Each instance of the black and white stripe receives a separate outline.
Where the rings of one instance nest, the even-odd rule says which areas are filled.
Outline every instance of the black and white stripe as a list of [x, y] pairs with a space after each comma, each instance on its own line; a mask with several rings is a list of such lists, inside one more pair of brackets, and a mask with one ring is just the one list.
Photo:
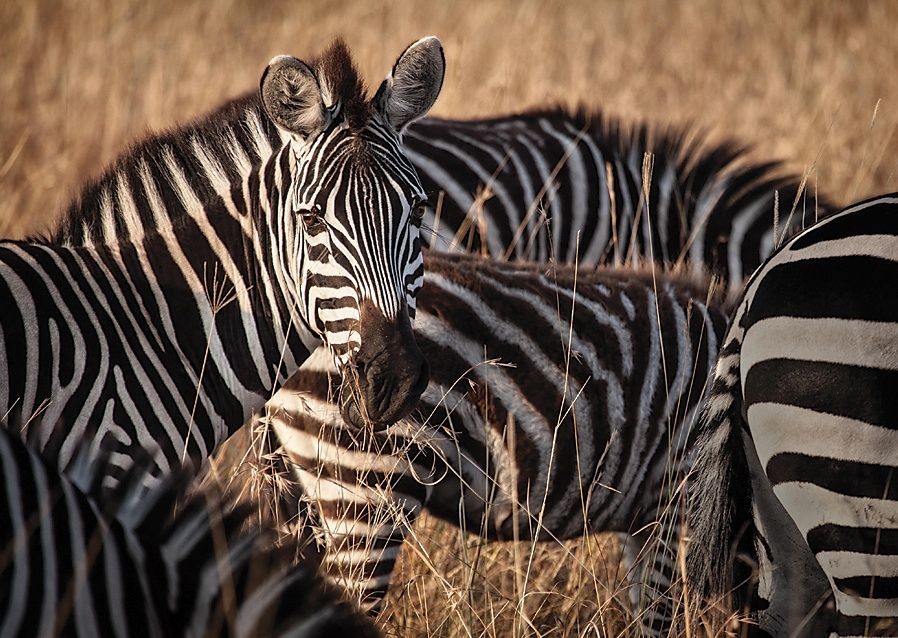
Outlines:
[[[702, 266], [723, 277], [731, 292], [740, 291], [742, 282], [779, 243], [832, 210], [832, 205], [774, 162], [752, 162], [744, 148], [734, 143], [708, 144], [699, 132], [639, 124], [629, 125], [597, 113], [546, 110], [472, 121], [428, 118], [410, 124], [402, 139], [403, 149], [418, 173], [429, 201], [422, 218], [427, 229], [421, 238], [434, 248], [484, 253], [497, 257], [547, 261], [621, 264], [629, 257], [669, 263], [686, 260], [698, 272]], [[207, 175], [223, 206], [244, 210], [253, 194], [242, 192], [259, 178], [253, 166], [257, 157], [277, 150], [283, 142], [276, 135], [260, 146], [252, 133], [273, 128], [266, 113], [242, 111], [254, 98], [246, 98], [226, 106], [207, 121], [220, 129], [221, 147], [184, 155], [187, 174]], [[115, 178], [131, 170], [127, 159], [73, 204], [59, 237], [82, 244], [152, 227], [154, 220], [122, 209]], [[201, 159], [205, 153], [226, 158], [216, 170]], [[779, 198], [778, 238], [774, 238], [775, 197]], [[652, 153], [651, 166], [644, 164], [645, 153]]]
[[[359, 304], [366, 299], [390, 319], [412, 305], [423, 275], [418, 235], [418, 207], [425, 197], [415, 171], [400, 146], [400, 136], [406, 124], [425, 113], [435, 99], [442, 81], [442, 50], [436, 38], [424, 38], [408, 48], [399, 61], [441, 61], [434, 77], [411, 73], [389, 78], [369, 101], [346, 48], [339, 40], [309, 65], [288, 56], [274, 58], [262, 79], [262, 92], [240, 98], [192, 124], [146, 139], [116, 161], [99, 180], [86, 185], [48, 241], [82, 246], [139, 240], [160, 230], [200, 227], [230, 273], [242, 262], [253, 257], [261, 261], [258, 247], [246, 246], [246, 239], [259, 232], [255, 216], [271, 212], [301, 218], [307, 236], [291, 229], [295, 224], [271, 224], [273, 245], [283, 249], [303, 238], [309, 244], [301, 273], [283, 263], [260, 273], [258, 280], [237, 282], [244, 288], [263, 285], [272, 296], [271, 286], [302, 285], [296, 296], [308, 300], [300, 315], [327, 341], [342, 364], [359, 348], [361, 336], [344, 325], [359, 320]], [[416, 96], [429, 100], [398, 119], [392, 113]], [[397, 96], [387, 90], [399, 81], [404, 94]]]
[[102, 461], [83, 447], [69, 472], [61, 474], [9, 430], [0, 430], [0, 521], [0, 626], [0, 636], [124, 636], [244, 636], [267, 635], [319, 636], [376, 634], [363, 615], [345, 602], [317, 576], [315, 569], [305, 565], [293, 567], [282, 551], [274, 549], [267, 534], [239, 531], [246, 521], [246, 512], [228, 509], [209, 491], [197, 494], [175, 508], [185, 477], [172, 476], [154, 488], [143, 487], [139, 467], [135, 467], [112, 498], [98, 498], [96, 481], [105, 474]]
[[[543, 259], [573, 259], [579, 246], [580, 263], [619, 263], [632, 256], [671, 262], [685, 258], [696, 269], [708, 264], [725, 276], [732, 291], [773, 246], [774, 190], [780, 194], [781, 234], [786, 234], [828, 208], [799, 194], [798, 179], [779, 176], [777, 164], [748, 164], [741, 150], [728, 145], [710, 147], [683, 133], [659, 132], [641, 126], [625, 132], [618, 123], [554, 113], [536, 113], [479, 122], [424, 120], [412, 125], [403, 138], [408, 156], [424, 177], [424, 190], [439, 200], [439, 221], [431, 210], [422, 214], [435, 233], [424, 232], [422, 239], [443, 247], [438, 238], [461, 237], [458, 247], [492, 254]], [[286, 145], [297, 140], [283, 134], [252, 98], [227, 106], [187, 133], [189, 145], [164, 136], [125, 158], [76, 203], [60, 236], [68, 242], [91, 243], [128, 234], [140, 236], [157, 220], [129, 204], [128, 189], [133, 187], [136, 162], [153, 162], [168, 149], [198, 193], [192, 215], [227, 220], [229, 226], [240, 230], [256, 204], [256, 190], [267, 190], [272, 179], [262, 167]], [[305, 316], [342, 362], [359, 337], [352, 327], [366, 323], [352, 302], [330, 296], [346, 282], [364, 281], [371, 291], [354, 296], [372, 298], [387, 318], [401, 306], [403, 286], [377, 286], [340, 259], [328, 258], [327, 262], [343, 265], [339, 274], [322, 274], [323, 290], [307, 286]], [[290, 197], [294, 208], [309, 225], [307, 236], [313, 238], [324, 228], [317, 224], [322, 201], [295, 190]], [[408, 264], [399, 276], [406, 286], [406, 306], [414, 313], [414, 292], [422, 281], [422, 261], [413, 257], [414, 251], [395, 262]], [[359, 228], [336, 223], [320, 244], [330, 249], [355, 238]], [[346, 107], [324, 89], [321, 122], [336, 116]], [[473, 206], [475, 190], [487, 184], [493, 197]], [[414, 206], [418, 192], [406, 197], [403, 209]], [[401, 271], [382, 263], [376, 266], [395, 275]], [[643, 181], [648, 182], [649, 202], [643, 202]], [[653, 165], [644, 164], [644, 152], [653, 153]], [[267, 285], [271, 277], [264, 273], [255, 284]], [[470, 225], [485, 235], [464, 235]], [[289, 152], [283, 154], [286, 169], [290, 168]], [[157, 182], [167, 185], [165, 174]]]
[[743, 548], [758, 558], [760, 570], [758, 621], [772, 635], [893, 635], [898, 628], [898, 511], [894, 483], [898, 409], [893, 399], [898, 365], [898, 309], [889, 290], [898, 275], [898, 193], [855, 204], [796, 237], [775, 254], [750, 281], [727, 334], [699, 434], [690, 516], [692, 541], [689, 557], [690, 579], [701, 594], [724, 594], [737, 584], [727, 552], [741, 535]]
[[[826, 213], [831, 205], [804, 189], [800, 179], [785, 173], [777, 162], [753, 163], [743, 148], [731, 143], [710, 145], [695, 131], [668, 129], [640, 124], [630, 126], [596, 113], [567, 113], [558, 109], [469, 121], [427, 118], [411, 127], [403, 142], [431, 198], [425, 222], [437, 232], [423, 235], [433, 248], [470, 250], [498, 257], [547, 261], [621, 264], [630, 255], [667, 263], [685, 260], [698, 272], [704, 266], [725, 279], [731, 292], [740, 291], [742, 282], [780, 242]], [[775, 195], [779, 193], [779, 238], [774, 238]], [[651, 163], [646, 163], [645, 153], [652, 153]]]
[[[74, 248], [14, 242], [0, 242], [0, 295], [6, 302], [0, 314], [3, 341], [0, 350], [0, 402], [5, 419], [26, 424], [32, 444], [54, 456], [65, 469], [89, 432], [98, 446], [106, 444], [136, 452], [155, 449], [155, 476], [171, 473], [188, 458], [198, 467], [230, 433], [262, 406], [278, 379], [292, 372], [317, 341], [306, 332], [307, 346], [291, 326], [292, 307], [285, 294], [272, 309], [257, 291], [240, 291], [241, 301], [215, 303], [215, 291], [204, 287], [202, 276], [226, 272], [198, 229], [183, 228], [176, 237], [159, 234], [136, 244], [124, 242], [112, 247]], [[131, 460], [126, 453], [111, 460], [110, 466], [126, 471]], [[217, 285], [235, 289], [235, 281], [221, 273]], [[252, 334], [255, 344], [248, 344], [244, 335]], [[119, 476], [111, 474], [108, 483], [114, 484]]]
[[[424, 277], [415, 206], [422, 196], [419, 181], [399, 145], [399, 134], [409, 119], [422, 115], [435, 99], [442, 79], [442, 49], [434, 37], [412, 44], [374, 97], [365, 94], [345, 47], [340, 42], [309, 66], [293, 58], [275, 58], [262, 77], [261, 97], [241, 100], [195, 124], [144, 142], [125, 155], [97, 182], [89, 186], [50, 242], [0, 242], [0, 297], [6, 302], [0, 313], [0, 413], [40, 430], [31, 440], [67, 465], [89, 427], [99, 445], [105, 441], [133, 450], [157, 448], [154, 476], [166, 475], [188, 458], [198, 467], [226, 437], [260, 409], [272, 391], [304, 361], [311, 349], [324, 341], [353, 385], [363, 363], [385, 358], [391, 366], [366, 365], [368, 385], [345, 406], [386, 419], [404, 417], [423, 390], [422, 362], [408, 326], [414, 296]], [[123, 471], [130, 464], [126, 453], [111, 463]], [[406, 99], [427, 98], [409, 111]], [[430, 77], [421, 70], [428, 62], [435, 66]], [[319, 119], [297, 121], [297, 116], [311, 113]], [[410, 59], [417, 64], [411, 73], [402, 66]], [[374, 390], [380, 382], [391, 391]]]
[[[326, 562], [342, 584], [370, 605], [376, 605], [386, 589], [404, 534], [422, 508], [472, 532], [499, 539], [565, 539], [596, 531], [633, 532], [654, 521], [676, 489], [686, 432], [698, 406], [726, 321], [718, 302], [708, 305], [709, 291], [686, 278], [648, 271], [580, 269], [499, 262], [433, 253], [426, 259], [428, 276], [419, 297], [415, 336], [431, 365], [431, 383], [422, 398], [417, 418], [404, 420], [381, 434], [346, 426], [328, 400], [329, 374], [304, 368], [268, 403], [270, 423], [293, 461], [304, 493], [309, 497], [326, 539]], [[671, 610], [649, 611], [644, 624], [666, 627]], [[669, 575], [661, 574], [653, 582], [669, 584]]]

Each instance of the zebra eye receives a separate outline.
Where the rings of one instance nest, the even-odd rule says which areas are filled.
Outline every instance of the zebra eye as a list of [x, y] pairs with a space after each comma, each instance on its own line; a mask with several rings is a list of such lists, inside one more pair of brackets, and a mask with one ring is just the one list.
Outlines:
[[322, 223], [321, 211], [321, 207], [317, 204], [307, 208], [300, 208], [297, 212], [305, 227], [310, 228]]
[[413, 225], [420, 227], [422, 223], [425, 214], [426, 208], [426, 200], [420, 202], [413, 206], [410, 220]]

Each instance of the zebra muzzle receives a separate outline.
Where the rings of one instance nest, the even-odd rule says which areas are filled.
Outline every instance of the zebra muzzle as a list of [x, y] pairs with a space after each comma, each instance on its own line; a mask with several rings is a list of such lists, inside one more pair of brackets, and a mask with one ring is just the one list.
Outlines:
[[406, 308], [402, 308], [394, 320], [387, 319], [377, 307], [366, 301], [360, 307], [362, 345], [350, 365], [350, 369], [344, 370], [341, 407], [343, 419], [355, 427], [382, 430], [408, 415], [414, 408], [429, 382], [429, 367], [415, 340]]

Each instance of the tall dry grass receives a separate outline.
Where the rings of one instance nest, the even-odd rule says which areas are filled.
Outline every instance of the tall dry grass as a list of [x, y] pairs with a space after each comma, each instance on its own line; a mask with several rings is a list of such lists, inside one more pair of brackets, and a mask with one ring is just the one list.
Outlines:
[[[278, 53], [313, 54], [338, 34], [346, 37], [371, 85], [379, 80], [406, 43], [431, 32], [441, 37], [447, 50], [448, 74], [435, 114], [456, 117], [484, 115], [553, 103], [585, 104], [628, 119], [641, 118], [673, 124], [692, 122], [757, 146], [757, 157], [783, 159], [797, 172], [811, 171], [810, 185], [844, 202], [878, 191], [898, 190], [898, 83], [891, 80], [898, 58], [898, 3], [778, 0], [662, 2], [657, 0], [489, 3], [475, 0], [405, 3], [374, 0], [201, 3], [81, 0], [5, 0], [0, 11], [0, 234], [19, 235], [47, 227], [88, 176], [98, 173], [130, 140], [204, 112], [226, 98], [254, 88], [267, 59]], [[544, 544], [533, 547], [531, 576], [522, 590], [519, 546], [508, 543], [486, 545], [478, 538], [424, 517], [411, 535], [381, 621], [389, 634], [438, 636], [579, 635], [634, 635], [617, 547], [605, 537], [590, 536], [558, 546]]]
[[255, 87], [265, 62], [276, 53], [310, 55], [340, 33], [348, 40], [371, 84], [379, 80], [405, 44], [426, 33], [439, 34], [446, 46], [449, 74], [435, 112], [441, 115], [467, 117], [553, 103], [585, 103], [624, 117], [679, 123], [692, 121], [757, 145], [761, 156], [787, 159], [798, 171], [814, 163], [816, 180], [840, 201], [896, 187], [898, 84], [890, 79], [898, 58], [898, 5], [887, 0], [874, 2], [759, 0], [751, 2], [704, 0], [678, 3], [649, 0], [578, 2], [523, 0], [498, 4], [473, 0], [409, 3], [374, 0], [185, 3], [172, 1], [104, 0], [5, 0], [0, 5], [0, 215], [6, 233], [20, 233], [49, 224], [86, 176], [96, 173], [134, 138], [198, 114], [224, 99]]

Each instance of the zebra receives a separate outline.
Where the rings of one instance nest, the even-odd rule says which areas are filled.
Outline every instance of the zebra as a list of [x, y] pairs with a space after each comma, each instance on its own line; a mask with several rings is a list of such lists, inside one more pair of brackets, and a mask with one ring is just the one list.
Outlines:
[[[583, 264], [619, 264], [644, 258], [665, 263], [689, 262], [697, 276], [705, 268], [722, 277], [730, 293], [737, 295], [744, 281], [778, 243], [835, 209], [825, 195], [810, 194], [805, 180], [785, 172], [779, 162], [750, 160], [747, 147], [732, 141], [711, 144], [700, 130], [624, 122], [589, 110], [544, 109], [477, 120], [456, 120], [427, 117], [410, 122], [399, 137], [404, 151], [420, 177], [427, 200], [417, 212], [425, 229], [421, 240], [435, 249], [474, 252], [509, 259], [569, 262], [576, 258]], [[129, 205], [126, 191], [139, 181], [139, 161], [151, 161], [171, 145], [205, 210], [225, 208], [236, 218], [245, 213], [259, 179], [259, 166], [280, 151], [285, 140], [274, 128], [252, 92], [224, 105], [187, 131], [154, 137], [119, 160], [72, 201], [50, 241], [80, 246], [130, 235], [139, 236], [154, 225], [154, 219]], [[202, 151], [178, 142], [184, 134], [200, 138]]]
[[[696, 275], [700, 266], [711, 264], [733, 290], [774, 244], [774, 191], [780, 190], [784, 221], [777, 237], [830, 207], [821, 199], [813, 212], [800, 196], [805, 186], [792, 176], [781, 177], [778, 164], [747, 162], [742, 149], [734, 144], [709, 145], [691, 132], [654, 129], [643, 124], [629, 128], [596, 115], [546, 111], [476, 122], [423, 119], [409, 124], [400, 137], [406, 154], [423, 178], [423, 191], [431, 195], [431, 204], [414, 208], [416, 221], [432, 231], [422, 233], [422, 242], [509, 257], [566, 260], [576, 256], [583, 263], [618, 263], [646, 256], [665, 262], [690, 261]], [[227, 104], [185, 133], [159, 136], [126, 155], [74, 200], [59, 231], [48, 240], [69, 245], [89, 245], [123, 236], [141, 237], [153, 219], [129, 204], [127, 194], [137, 183], [141, 189], [140, 162], [154, 163], [173, 145], [185, 179], [191, 182], [204, 215], [214, 210], [238, 219], [251, 207], [253, 189], [260, 185], [260, 169], [281, 150], [284, 140], [255, 96], [245, 96]], [[456, 246], [447, 238], [462, 235], [473, 220], [470, 211], [477, 213], [476, 229], [485, 231]], [[472, 208], [473, 200], [466, 196], [483, 184], [496, 195]], [[202, 152], [178, 141], [186, 136], [202, 139]], [[553, 217], [547, 226], [537, 219], [544, 204]], [[278, 395], [271, 407], [298, 399]], [[654, 164], [644, 162], [645, 152], [651, 152]]]
[[211, 491], [198, 492], [181, 502], [186, 475], [175, 473], [150, 489], [141, 482], [142, 461], [136, 461], [112, 498], [101, 498], [98, 484], [108, 450], [96, 457], [86, 441], [67, 472], [61, 473], [9, 429], [0, 429], [0, 518], [6, 522], [0, 529], [0, 636], [255, 636], [268, 635], [323, 636], [342, 635], [373, 636], [377, 633], [361, 612], [346, 602], [308, 565], [292, 566], [284, 551], [273, 548], [271, 534], [239, 531], [246, 518], [246, 510], [231, 510]]
[[665, 263], [689, 262], [697, 275], [704, 267], [721, 276], [735, 297], [744, 281], [777, 244], [833, 209], [824, 196], [809, 195], [805, 180], [785, 173], [779, 163], [750, 161], [746, 147], [732, 142], [709, 144], [707, 136], [696, 129], [652, 126], [644, 123], [629, 124], [582, 108], [574, 113], [559, 109], [540, 110], [469, 121], [426, 118], [415, 123], [402, 141], [431, 198], [425, 216], [425, 239], [433, 248], [472, 251], [507, 259], [570, 262], [576, 258], [583, 264], [620, 264], [641, 257]]
[[[89, 426], [98, 445], [115, 441], [134, 451], [153, 445], [157, 477], [191, 459], [196, 466], [264, 404], [271, 392], [320, 344], [326, 344], [349, 388], [340, 404], [347, 421], [391, 422], [410, 412], [427, 383], [427, 367], [409, 326], [423, 272], [418, 213], [424, 196], [415, 172], [398, 145], [402, 129], [432, 106], [441, 88], [445, 62], [439, 39], [427, 37], [407, 47], [373, 97], [368, 98], [344, 44], [338, 42], [309, 64], [288, 56], [273, 58], [262, 76], [259, 97], [177, 131], [147, 140], [120, 159], [100, 184], [98, 205], [64, 221], [55, 240], [0, 243], [0, 297], [6, 301], [0, 315], [0, 413], [42, 431], [31, 439], [66, 468]], [[244, 182], [230, 183], [236, 167], [251, 166]], [[121, 472], [129, 467], [129, 454], [121, 454], [111, 463]]]
[[688, 582], [704, 598], [726, 596], [745, 576], [730, 563], [729, 549], [738, 547], [758, 562], [758, 597], [753, 606], [760, 629], [775, 636], [894, 635], [898, 628], [898, 595], [895, 588], [898, 520], [893, 485], [898, 414], [892, 400], [898, 359], [895, 332], [898, 313], [887, 291], [898, 268], [898, 192], [851, 205], [788, 242], [752, 277], [734, 314], [720, 353], [708, 401], [698, 428], [694, 474], [690, 488]]
[[[686, 437], [726, 326], [725, 304], [690, 276], [635, 269], [604, 270], [493, 261], [472, 256], [429, 253], [426, 260], [427, 278], [418, 299], [415, 337], [431, 366], [431, 380], [416, 414], [382, 431], [347, 424], [329, 398], [331, 378], [327, 365], [302, 368], [269, 403], [266, 419], [292, 463], [312, 519], [325, 539], [322, 565], [334, 580], [371, 610], [378, 610], [405, 534], [422, 510], [491, 539], [557, 540], [600, 531], [625, 533], [639, 544], [650, 534], [638, 532], [659, 518], [659, 509], [675, 494]], [[647, 609], [643, 623], [663, 635], [672, 614], [668, 603], [660, 599], [658, 609]], [[659, 555], [654, 583], [661, 595], [670, 587], [670, 559]], [[482, 364], [486, 360], [500, 360], [503, 365]], [[665, 539], [675, 549], [677, 539]]]

